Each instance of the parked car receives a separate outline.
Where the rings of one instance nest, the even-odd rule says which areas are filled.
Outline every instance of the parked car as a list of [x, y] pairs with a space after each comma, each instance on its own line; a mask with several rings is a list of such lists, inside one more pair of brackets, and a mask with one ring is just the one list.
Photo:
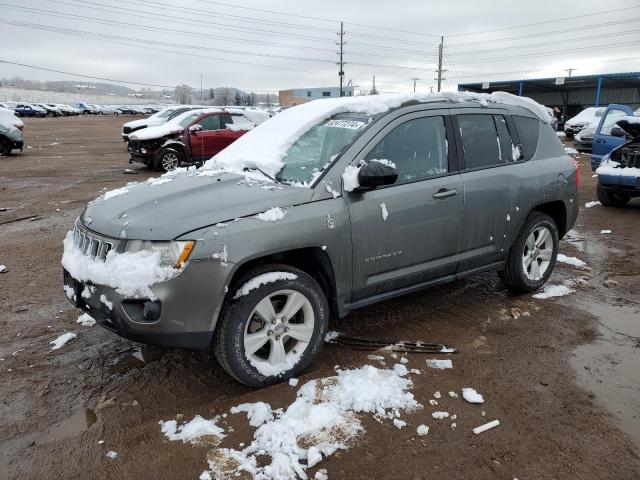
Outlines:
[[197, 107], [182, 105], [179, 106], [175, 106], [167, 107], [150, 116], [147, 118], [130, 121], [124, 124], [122, 130], [122, 135], [123, 141], [128, 142], [130, 133], [152, 126], [157, 126], [167, 122], [171, 118], [191, 109], [197, 108]]
[[564, 131], [568, 139], [571, 138], [581, 130], [594, 123], [598, 123], [605, 110], [605, 107], [590, 107], [583, 110], [577, 115], [566, 121], [564, 125]]
[[62, 116], [62, 113], [59, 108], [56, 107], [45, 103], [35, 103], [34, 105], [43, 109], [46, 111], [46, 116], [48, 116], [55, 117]]
[[65, 116], [73, 116], [81, 114], [81, 111], [78, 109], [65, 104], [55, 104], [56, 108], [57, 106]]
[[223, 109], [214, 108], [212, 109], [195, 109], [184, 112], [162, 125], [149, 127], [134, 132], [129, 135], [129, 142], [130, 162], [144, 163], [154, 169], [164, 171], [174, 170], [180, 166], [201, 164], [228, 146], [256, 125], [241, 113], [232, 113]]
[[25, 129], [24, 128], [24, 124], [21, 119], [16, 116], [13, 110], [8, 109], [0, 106], [0, 121], [4, 121], [9, 123], [21, 130]]
[[[548, 123], [550, 118], [537, 104], [507, 94], [483, 96], [460, 93], [440, 97], [419, 95], [409, 102], [406, 96], [353, 97], [313, 101], [287, 110], [250, 131], [200, 169], [180, 172], [104, 194], [88, 205], [65, 240], [63, 260], [65, 293], [73, 304], [89, 313], [103, 327], [135, 341], [199, 350], [212, 348], [224, 369], [243, 384], [258, 387], [296, 376], [307, 368], [320, 351], [330, 317], [343, 317], [356, 308], [480, 272], [497, 271], [508, 288], [525, 293], [543, 287], [555, 266], [559, 240], [574, 225], [578, 211], [579, 171]], [[186, 129], [206, 113], [190, 112], [181, 116], [181, 128]]]
[[0, 115], [0, 156], [7, 156], [11, 154], [12, 150], [19, 149], [21, 152], [23, 148], [23, 136], [22, 129], [16, 127], [12, 120], [3, 115]]
[[578, 151], [583, 152], [591, 152], [593, 144], [594, 137], [597, 126], [592, 124], [581, 130], [574, 136], [574, 146]]
[[[609, 104], [601, 117], [595, 132], [592, 151], [591, 164], [592, 170], [596, 170], [600, 164], [603, 157], [614, 149], [627, 141], [623, 130], [616, 127], [616, 122], [626, 116], [633, 116], [634, 112], [631, 108], [625, 105], [613, 104]], [[635, 112], [635, 114], [640, 114], [640, 109]]]
[[32, 117], [43, 117], [47, 116], [47, 111], [41, 107], [27, 103], [17, 103], [14, 111], [17, 116]]
[[606, 154], [596, 171], [598, 178], [597, 191], [598, 199], [603, 206], [624, 207], [632, 197], [640, 197], [640, 116], [624, 116], [617, 120], [614, 130], [618, 128], [628, 135], [627, 141]]

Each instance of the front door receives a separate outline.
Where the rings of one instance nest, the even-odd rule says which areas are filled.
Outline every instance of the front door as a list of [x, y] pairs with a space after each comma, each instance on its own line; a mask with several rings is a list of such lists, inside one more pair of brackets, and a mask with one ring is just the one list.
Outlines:
[[225, 127], [231, 122], [228, 114], [224, 113], [212, 113], [203, 117], [193, 124], [198, 124], [202, 126], [202, 130], [195, 132], [190, 132], [190, 146], [192, 161], [197, 162], [206, 161], [218, 153], [236, 140], [242, 132], [234, 131]]
[[354, 294], [353, 301], [428, 281], [455, 272], [456, 264], [451, 262], [451, 257], [457, 252], [462, 221], [463, 200], [462, 181], [455, 167], [455, 152], [449, 152], [451, 132], [448, 126], [447, 110], [413, 113], [394, 119], [365, 149], [359, 158], [368, 161], [389, 161], [395, 164], [399, 175], [396, 184], [361, 193], [345, 193], [351, 222]]
[[593, 171], [600, 165], [602, 157], [610, 152], [615, 148], [621, 145], [626, 141], [625, 137], [619, 137], [611, 135], [611, 130], [620, 118], [627, 115], [634, 115], [633, 110], [625, 105], [610, 104], [605, 111], [599, 123], [594, 136], [592, 151], [592, 158], [591, 162]]

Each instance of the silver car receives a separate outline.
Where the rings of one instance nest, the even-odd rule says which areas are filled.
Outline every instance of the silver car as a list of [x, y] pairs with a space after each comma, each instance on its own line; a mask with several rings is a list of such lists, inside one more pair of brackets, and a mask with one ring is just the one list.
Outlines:
[[23, 134], [21, 129], [15, 126], [13, 121], [6, 117], [0, 117], [0, 156], [7, 156], [11, 154], [12, 150], [19, 149], [21, 152], [23, 148]]
[[245, 385], [262, 386], [301, 374], [320, 351], [330, 318], [339, 319], [357, 308], [480, 272], [497, 271], [507, 287], [521, 293], [536, 290], [546, 282], [555, 265], [559, 239], [574, 225], [578, 211], [578, 170], [542, 114], [527, 102], [490, 102], [484, 97], [419, 97], [320, 100], [286, 110], [254, 129], [199, 169], [173, 172], [157, 179], [108, 192], [88, 205], [65, 240], [64, 287], [68, 298], [109, 330], [130, 340], [198, 350], [212, 348], [225, 370]]

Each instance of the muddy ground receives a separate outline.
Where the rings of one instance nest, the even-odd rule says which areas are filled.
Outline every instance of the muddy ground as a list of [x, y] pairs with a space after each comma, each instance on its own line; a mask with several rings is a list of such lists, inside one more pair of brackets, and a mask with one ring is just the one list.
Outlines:
[[[423, 370], [423, 375], [413, 375], [413, 393], [425, 409], [402, 417], [409, 423], [403, 430], [363, 415], [365, 431], [348, 450], [338, 452], [313, 469], [326, 468], [330, 478], [487, 479], [640, 479], [640, 261], [637, 247], [640, 236], [640, 201], [625, 209], [581, 208], [578, 224], [561, 246], [562, 253], [585, 260], [590, 269], [558, 265], [551, 283], [573, 280], [577, 293], [545, 301], [508, 293], [491, 273], [368, 307], [331, 324], [334, 330], [377, 337], [438, 341], [458, 347], [452, 371], [427, 369], [424, 354], [410, 354], [408, 367]], [[24, 154], [0, 159], [0, 208], [9, 208], [0, 212], [0, 262], [9, 268], [0, 278], [0, 478], [23, 479], [196, 479], [206, 467], [209, 447], [170, 442], [162, 435], [157, 421], [200, 415], [211, 418], [242, 402], [265, 401], [275, 407], [286, 407], [295, 397], [296, 389], [282, 384], [255, 392], [236, 383], [207, 354], [148, 348], [119, 338], [99, 327], [82, 327], [75, 322], [79, 314], [63, 294], [61, 267], [62, 238], [86, 202], [101, 191], [148, 178], [152, 173], [138, 167], [136, 176], [125, 174], [128, 154], [118, 135], [123, 118], [84, 117], [52, 119], [26, 119]], [[322, 355], [300, 381], [332, 375], [335, 365], [354, 368], [370, 362], [366, 353], [341, 346], [326, 345]], [[435, 391], [447, 392], [472, 385], [485, 395], [486, 403], [479, 407], [445, 395], [437, 408], [428, 404]], [[219, 424], [233, 430], [220, 445], [233, 447], [252, 438], [245, 417], [230, 415]], [[581, 155], [583, 185], [581, 204], [596, 197], [588, 155]], [[49, 342], [68, 329], [79, 336], [61, 349], [52, 351]], [[449, 421], [434, 421], [429, 414], [438, 408], [458, 415], [455, 430]], [[476, 437], [470, 429], [495, 418], [501, 420], [499, 427]], [[426, 437], [417, 437], [415, 430], [423, 422], [432, 428]], [[114, 461], [104, 455], [111, 449], [119, 454]], [[36, 217], [8, 223], [4, 222], [32, 215]], [[387, 367], [396, 362], [387, 355]]]

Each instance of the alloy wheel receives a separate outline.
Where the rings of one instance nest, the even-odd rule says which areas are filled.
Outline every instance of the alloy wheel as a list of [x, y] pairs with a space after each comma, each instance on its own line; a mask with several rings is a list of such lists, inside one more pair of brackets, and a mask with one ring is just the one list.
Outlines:
[[163, 155], [161, 162], [162, 168], [166, 171], [170, 171], [175, 170], [178, 166], [179, 161], [178, 156], [172, 152], [168, 152]]
[[524, 272], [528, 279], [533, 281], [537, 281], [543, 278], [549, 267], [554, 253], [553, 236], [548, 227], [542, 225], [534, 229], [527, 238], [524, 248], [522, 259]]

